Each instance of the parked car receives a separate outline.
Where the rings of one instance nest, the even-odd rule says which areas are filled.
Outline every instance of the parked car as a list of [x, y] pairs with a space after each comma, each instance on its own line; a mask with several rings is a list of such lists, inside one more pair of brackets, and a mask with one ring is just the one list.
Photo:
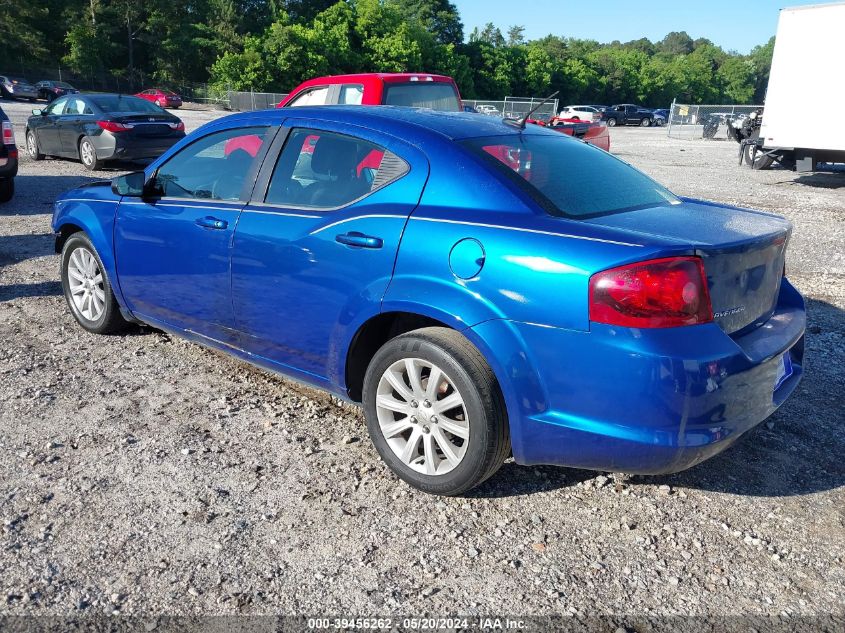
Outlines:
[[184, 125], [180, 119], [151, 103], [133, 96], [114, 94], [88, 94], [60, 97], [43, 109], [34, 109], [27, 122], [26, 133], [27, 154], [34, 160], [40, 160], [47, 156], [52, 156], [79, 159], [88, 170], [100, 169], [105, 162], [113, 160], [138, 160], [156, 158], [185, 136]]
[[135, 96], [154, 103], [162, 108], [168, 108], [177, 109], [183, 105], [183, 101], [179, 95], [172, 91], [164, 89], [149, 89], [136, 94]]
[[653, 125], [658, 126], [665, 126], [667, 122], [667, 117], [663, 114], [657, 111], [653, 111], [654, 116], [653, 121]]
[[663, 117], [664, 120], [668, 122], [670, 114], [670, 109], [656, 109], [652, 111], [655, 113], [653, 114]]
[[608, 131], [608, 127], [604, 122], [598, 121], [592, 122], [569, 119], [562, 119], [556, 116], [548, 124], [549, 128], [564, 134], [580, 139], [605, 151], [610, 151], [610, 136]]
[[592, 106], [566, 106], [559, 112], [558, 117], [560, 119], [566, 119], [578, 121], [599, 121], [601, 118], [601, 112]]
[[476, 106], [476, 107], [480, 113], [489, 116], [502, 116], [502, 114], [495, 106], [488, 104], [481, 104]]
[[18, 152], [15, 140], [13, 125], [4, 111], [0, 107], [0, 129], [2, 132], [2, 144], [0, 144], [0, 203], [5, 203], [12, 199], [14, 192], [14, 179], [17, 174], [18, 168]]
[[[555, 464], [617, 472], [660, 473], [682, 470], [719, 453], [777, 409], [796, 388], [803, 371], [805, 312], [802, 297], [784, 276], [784, 256], [792, 225], [777, 216], [678, 197], [614, 156], [544, 127], [514, 125], [492, 118], [404, 108], [312, 107], [295, 112], [264, 111], [235, 114], [207, 124], [141, 171], [69, 191], [56, 200], [52, 224], [61, 258], [61, 280], [70, 312], [86, 331], [103, 334], [119, 331], [130, 322], [147, 323], [362, 404], [371, 439], [389, 467], [412, 486], [436, 494], [461, 494], [491, 476], [511, 453], [518, 464]], [[228, 143], [256, 135], [262, 142], [259, 152], [224, 152]], [[360, 171], [355, 165], [374, 152], [379, 159]]]
[[0, 97], [7, 99], [28, 99], [34, 102], [38, 96], [38, 91], [31, 83], [24, 79], [6, 75], [0, 75]]
[[606, 122], [609, 127], [613, 127], [617, 125], [623, 125], [634, 124], [646, 127], [650, 126], [654, 121], [654, 115], [652, 111], [637, 105], [631, 104], [620, 104], [612, 106], [603, 112], [602, 116], [602, 120]]
[[300, 106], [345, 104], [350, 105], [389, 105], [430, 108], [435, 110], [462, 111], [462, 106], [459, 91], [453, 79], [447, 76], [415, 73], [363, 73], [359, 74], [329, 76], [312, 79], [302, 83], [280, 102], [277, 107], [296, 107]]
[[462, 107], [462, 111], [464, 112], [477, 114], [481, 112], [477, 109], [473, 106], [466, 104], [465, 103]]
[[602, 113], [607, 110], [609, 106], [603, 105], [591, 104], [589, 105]]
[[37, 90], [38, 98], [51, 102], [61, 96], [69, 94], [76, 94], [80, 92], [68, 83], [60, 81], [44, 80], [34, 84]]

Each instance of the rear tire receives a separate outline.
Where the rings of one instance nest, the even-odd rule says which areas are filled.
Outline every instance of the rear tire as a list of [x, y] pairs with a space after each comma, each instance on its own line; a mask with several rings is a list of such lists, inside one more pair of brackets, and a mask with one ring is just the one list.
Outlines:
[[95, 148], [90, 138], [86, 136], [79, 141], [79, 157], [81, 162], [88, 170], [93, 171], [100, 169], [104, 163], [97, 158], [97, 157]]
[[87, 235], [81, 232], [77, 232], [68, 238], [62, 250], [60, 274], [65, 298], [73, 316], [84, 329], [95, 334], [109, 334], [121, 331], [127, 327], [128, 323], [122, 316], [105, 269], [99, 255]]
[[14, 179], [11, 177], [7, 178], [0, 178], [0, 203], [5, 203], [9, 201], [13, 198], [14, 194]]
[[39, 161], [44, 159], [45, 155], [41, 153], [38, 145], [37, 138], [33, 130], [28, 130], [26, 134], [26, 141], [27, 153], [32, 160]]
[[496, 472], [510, 453], [510, 436], [505, 406], [496, 378], [481, 353], [460, 333], [446, 328], [433, 327], [413, 331], [391, 339], [377, 352], [369, 365], [364, 379], [363, 402], [370, 436], [381, 457], [394, 473], [413, 487], [430, 494], [459, 495], [480, 484]]

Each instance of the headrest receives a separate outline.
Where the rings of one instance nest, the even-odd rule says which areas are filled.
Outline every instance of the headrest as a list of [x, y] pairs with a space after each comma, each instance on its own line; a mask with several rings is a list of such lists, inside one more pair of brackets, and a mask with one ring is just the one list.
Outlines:
[[354, 141], [328, 136], [324, 136], [317, 140], [311, 160], [311, 169], [318, 174], [335, 176], [352, 171], [358, 161], [357, 156], [358, 146]]

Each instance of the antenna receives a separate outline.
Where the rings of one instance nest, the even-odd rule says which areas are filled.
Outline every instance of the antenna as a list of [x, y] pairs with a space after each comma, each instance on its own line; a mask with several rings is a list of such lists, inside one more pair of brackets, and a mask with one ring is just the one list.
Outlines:
[[537, 110], [559, 94], [559, 91], [556, 91], [544, 99], [527, 113], [522, 117], [516, 121], [512, 123], [509, 120], [508, 123], [517, 127], [520, 129], [524, 130], [526, 126], [527, 121]]

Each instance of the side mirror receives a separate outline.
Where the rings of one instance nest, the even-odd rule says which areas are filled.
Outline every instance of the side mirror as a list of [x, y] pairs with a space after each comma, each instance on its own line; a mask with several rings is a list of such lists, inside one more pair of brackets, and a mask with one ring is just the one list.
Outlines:
[[45, 114], [41, 109], [35, 108], [37, 109], [32, 109], [32, 114], [35, 116], [40, 116]]
[[142, 171], [138, 171], [114, 178], [111, 186], [113, 193], [120, 196], [137, 197], [144, 197], [146, 190], [146, 174]]

